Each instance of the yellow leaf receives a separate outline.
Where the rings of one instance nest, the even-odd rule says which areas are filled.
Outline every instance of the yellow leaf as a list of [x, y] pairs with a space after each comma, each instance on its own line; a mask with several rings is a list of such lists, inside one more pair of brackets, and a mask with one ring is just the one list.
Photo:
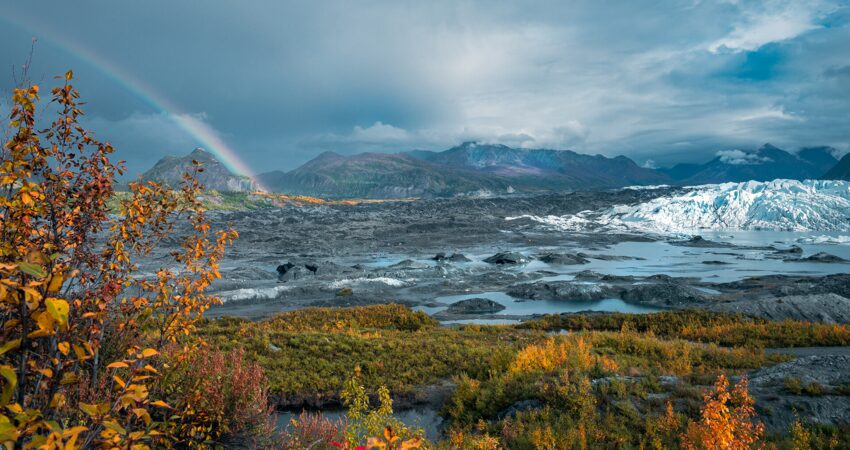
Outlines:
[[1, 346], [0, 347], [0, 355], [2, 355], [11, 350], [13, 350], [19, 347], [20, 345], [21, 340], [20, 339], [16, 339], [14, 340], [10, 340], [5, 343]]
[[108, 365], [107, 368], [108, 369], [128, 368], [130, 366], [129, 365], [123, 362], [119, 361], [118, 362], [114, 362]]
[[68, 355], [68, 354], [70, 350], [70, 344], [67, 342], [59, 342], [58, 347], [59, 351], [64, 355]]
[[161, 400], [159, 400], [149, 403], [154, 406], [170, 409], [174, 409], [172, 407], [165, 402]]
[[146, 358], [154, 356], [159, 354], [160, 353], [156, 350], [151, 348], [147, 348], [143, 350], [142, 349], [141, 356], [142, 358]]
[[88, 415], [93, 417], [101, 415], [109, 411], [110, 407], [109, 403], [95, 404], [87, 404], [80, 402], [79, 405], [80, 409]]
[[133, 413], [138, 417], [143, 419], [147, 426], [151, 423], [151, 418], [148, 412], [143, 408], [133, 408]]
[[64, 326], [68, 323], [69, 306], [67, 301], [59, 299], [53, 298], [47, 298], [45, 301], [48, 311], [55, 320]]
[[121, 378], [116, 375], [113, 375], [113, 380], [122, 388], [124, 388], [126, 384]]
[[402, 442], [399, 447], [399, 450], [407, 450], [416, 449], [420, 448], [422, 443], [421, 438], [416, 438], [412, 439]]
[[64, 276], [57, 274], [52, 277], [48, 286], [48, 292], [58, 292], [61, 288], [64, 281]]
[[0, 367], [0, 376], [6, 379], [7, 383], [3, 388], [2, 394], [0, 394], [0, 404], [7, 405], [11, 399], [11, 397], [17, 384], [17, 376], [13, 368], [9, 366], [5, 365]]

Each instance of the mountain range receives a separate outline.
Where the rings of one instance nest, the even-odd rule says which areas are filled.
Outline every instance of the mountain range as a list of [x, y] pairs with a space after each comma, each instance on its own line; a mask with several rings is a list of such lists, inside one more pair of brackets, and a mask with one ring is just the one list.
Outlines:
[[593, 156], [567, 151], [510, 148], [506, 146], [467, 142], [461, 145], [442, 152], [418, 151], [390, 154], [382, 153], [364, 153], [348, 156], [327, 152], [290, 172], [275, 171], [262, 174], [257, 177], [261, 184], [275, 191], [323, 197], [364, 197], [371, 198], [406, 197], [433, 197], [472, 194], [523, 192], [535, 192], [551, 190], [602, 189], [633, 185], [657, 184], [665, 181], [667, 177], [653, 170], [642, 168], [626, 157], [609, 158], [599, 155]]
[[490, 195], [555, 191], [612, 189], [628, 186], [665, 184], [686, 185], [748, 181], [767, 181], [779, 178], [792, 179], [850, 179], [850, 156], [838, 161], [831, 147], [805, 148], [794, 154], [767, 144], [754, 151], [731, 150], [718, 152], [715, 158], [703, 164], [682, 164], [658, 170], [641, 167], [625, 156], [610, 157], [582, 154], [568, 150], [514, 148], [503, 145], [467, 142], [444, 151], [417, 150], [397, 153], [364, 153], [349, 155], [325, 152], [294, 170], [265, 172], [252, 179], [235, 175], [208, 153], [198, 148], [185, 157], [165, 157], [144, 174], [142, 178], [173, 184], [179, 183], [181, 173], [192, 167], [192, 159], [202, 162], [205, 169], [198, 179], [209, 189], [224, 191], [250, 191], [262, 186], [272, 192], [330, 198], [377, 198], [442, 197], [464, 195]]
[[818, 147], [804, 148], [794, 155], [770, 144], [766, 144], [751, 153], [740, 150], [719, 151], [715, 158], [704, 164], [680, 164], [659, 171], [667, 175], [677, 184], [693, 185], [729, 182], [758, 181], [768, 181], [776, 179], [818, 179], [825, 175], [838, 161], [833, 155], [834, 149], [830, 147]]

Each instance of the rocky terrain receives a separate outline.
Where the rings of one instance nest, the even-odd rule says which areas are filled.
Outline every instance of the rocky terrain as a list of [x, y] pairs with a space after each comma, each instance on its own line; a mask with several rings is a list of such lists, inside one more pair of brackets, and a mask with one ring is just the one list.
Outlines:
[[[236, 316], [259, 319], [285, 311], [314, 306], [358, 306], [396, 302], [432, 315], [447, 325], [459, 323], [516, 323], [545, 314], [567, 314], [587, 311], [640, 313], [676, 309], [695, 309], [736, 313], [769, 320], [793, 319], [832, 324], [850, 324], [850, 252], [841, 235], [822, 236], [820, 231], [774, 233], [761, 230], [740, 235], [704, 230], [691, 235], [640, 232], [634, 229], [591, 229], [566, 230], [532, 218], [541, 216], [570, 217], [585, 211], [605, 211], [615, 208], [644, 210], [648, 204], [687, 195], [692, 189], [659, 188], [484, 198], [462, 198], [352, 204], [320, 204], [209, 212], [217, 226], [232, 225], [241, 235], [222, 265], [223, 278], [213, 283], [213, 292], [225, 302], [206, 313], [211, 317]], [[758, 408], [770, 428], [787, 429], [793, 405], [826, 424], [850, 420], [842, 377], [829, 375], [850, 371], [843, 348], [815, 349], [793, 361], [750, 374]], [[143, 269], [154, 271], [168, 248], [143, 263]], [[790, 393], [785, 378], [799, 378], [804, 388]], [[814, 382], [824, 389], [815, 395], [805, 389], [816, 389]]]

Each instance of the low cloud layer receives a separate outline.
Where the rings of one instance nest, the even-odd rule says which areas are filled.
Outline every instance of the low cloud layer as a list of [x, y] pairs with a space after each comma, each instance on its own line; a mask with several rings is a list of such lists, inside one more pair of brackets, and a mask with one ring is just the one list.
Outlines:
[[[180, 108], [176, 113], [201, 117], [256, 171], [295, 167], [326, 149], [343, 153], [447, 148], [468, 139], [514, 146], [560, 148], [609, 155], [625, 154], [650, 166], [711, 159], [721, 151], [731, 162], [752, 163], [732, 149], [754, 149], [766, 141], [787, 149], [828, 144], [846, 152], [850, 147], [850, 15], [847, 2], [824, 0], [710, 1], [536, 2], [530, 5], [496, 1], [438, 2], [343, 1], [210, 3], [202, 0], [132, 3], [88, 1], [7, 5], [2, 17], [0, 56], [7, 62], [24, 61], [33, 34], [39, 38], [32, 73], [40, 82], [73, 66], [87, 104], [89, 125], [114, 143], [134, 171], [150, 166], [161, 154], [186, 153], [198, 142], [173, 124], [173, 118], [104, 67], [116, 67]], [[0, 79], [7, 91], [12, 81]]]

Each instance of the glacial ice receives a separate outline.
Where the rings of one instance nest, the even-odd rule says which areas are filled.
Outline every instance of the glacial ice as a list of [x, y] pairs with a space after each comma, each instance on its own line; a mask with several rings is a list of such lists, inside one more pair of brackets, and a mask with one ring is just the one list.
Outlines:
[[767, 182], [754, 181], [696, 186], [682, 194], [657, 198], [637, 205], [619, 205], [600, 211], [584, 211], [574, 215], [541, 217], [532, 215], [506, 218], [510, 220], [525, 218], [565, 231], [610, 231], [670, 234], [693, 232], [699, 230], [764, 230], [810, 232], [837, 232], [850, 231], [850, 181], [810, 180], [803, 181], [779, 179]]

